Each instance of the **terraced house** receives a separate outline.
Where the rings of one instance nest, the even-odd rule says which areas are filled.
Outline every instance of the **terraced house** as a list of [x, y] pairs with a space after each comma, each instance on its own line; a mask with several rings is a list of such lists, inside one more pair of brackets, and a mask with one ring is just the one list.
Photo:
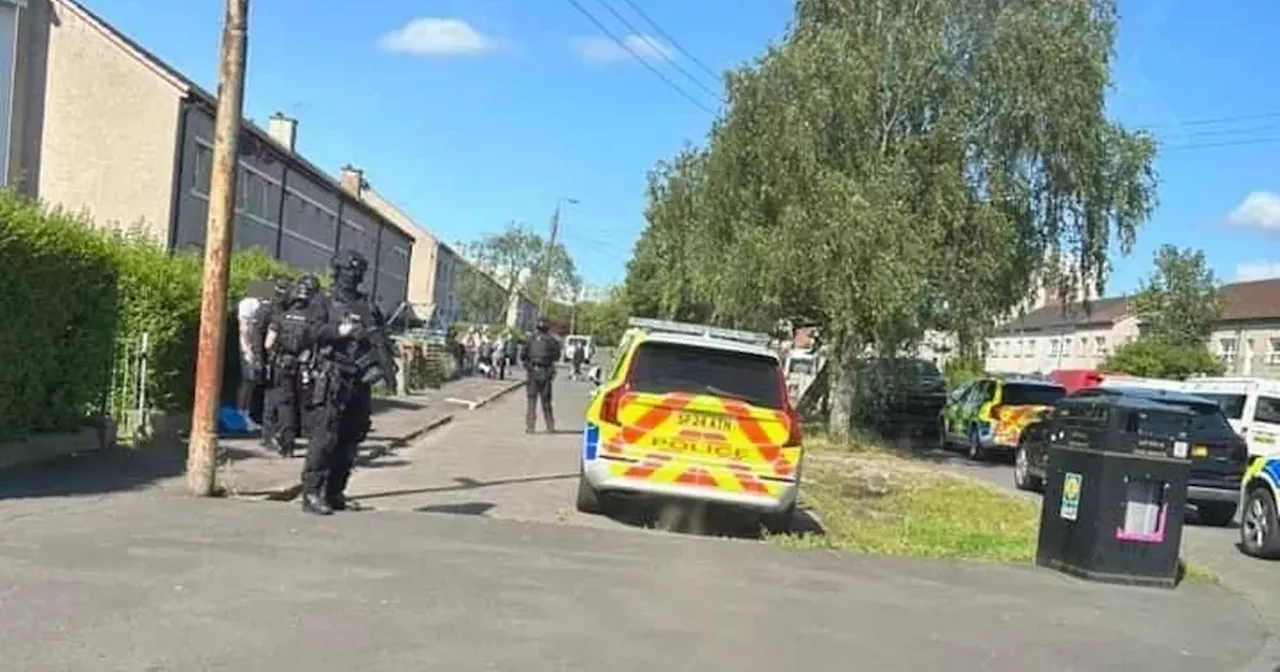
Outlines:
[[[201, 248], [204, 243], [211, 166], [215, 97], [73, 0], [0, 0], [0, 123], [5, 182], [46, 201], [89, 213], [101, 226], [137, 227], [168, 249]], [[258, 247], [299, 268], [323, 272], [338, 249], [355, 249], [365, 254], [373, 267], [368, 287], [384, 311], [393, 312], [407, 297], [415, 239], [411, 234], [342, 188], [339, 182], [296, 152], [297, 122], [278, 114], [263, 128], [245, 120], [240, 137], [238, 204], [234, 240], [237, 248]]]
[[[986, 366], [989, 371], [1011, 373], [1045, 373], [1058, 369], [1092, 369], [1102, 363], [1118, 346], [1137, 338], [1140, 333], [1140, 321], [1132, 311], [1132, 300], [1126, 296], [1093, 301], [1087, 310], [1080, 302], [1064, 308], [1062, 304], [1043, 305], [1001, 326], [989, 341]], [[1207, 345], [1223, 362], [1229, 375], [1280, 378], [1280, 278], [1223, 285], [1221, 289], [1223, 308], [1222, 317]]]

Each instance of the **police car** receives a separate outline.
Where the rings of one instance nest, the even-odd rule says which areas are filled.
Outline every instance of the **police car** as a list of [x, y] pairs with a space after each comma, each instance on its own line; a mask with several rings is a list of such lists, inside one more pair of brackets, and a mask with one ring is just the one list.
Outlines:
[[585, 513], [603, 513], [617, 495], [649, 495], [724, 504], [756, 512], [764, 526], [774, 531], [789, 531], [796, 507], [802, 452], [800, 422], [791, 405], [779, 357], [769, 346], [769, 335], [669, 321], [633, 318], [608, 371], [595, 374], [597, 386], [586, 414], [576, 509]]
[[1242, 482], [1240, 517], [1240, 547], [1243, 552], [1254, 557], [1269, 559], [1280, 559], [1280, 519], [1277, 512], [1277, 502], [1280, 498], [1280, 455], [1263, 458], [1256, 458], [1249, 467]]

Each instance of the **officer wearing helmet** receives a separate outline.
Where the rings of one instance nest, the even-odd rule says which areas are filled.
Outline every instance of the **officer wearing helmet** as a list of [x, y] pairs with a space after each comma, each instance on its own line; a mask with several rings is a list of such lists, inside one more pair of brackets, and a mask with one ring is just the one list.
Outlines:
[[313, 275], [304, 275], [291, 286], [284, 304], [273, 313], [267, 332], [265, 343], [270, 363], [270, 376], [264, 402], [266, 414], [275, 420], [270, 426], [271, 438], [283, 457], [292, 457], [300, 430], [300, 393], [308, 381], [304, 380], [313, 354], [317, 331], [325, 319], [314, 300], [320, 290], [318, 278]]
[[317, 298], [317, 318], [321, 325], [316, 334], [316, 356], [310, 371], [310, 386], [304, 402], [303, 426], [308, 435], [309, 445], [302, 475], [302, 507], [306, 512], [323, 515], [351, 508], [344, 494], [357, 454], [359, 444], [367, 436], [371, 422], [371, 385], [380, 379], [394, 388], [397, 371], [390, 341], [385, 332], [385, 321], [377, 308], [360, 289], [369, 265], [367, 259], [357, 251], [343, 250], [332, 261], [333, 285], [331, 291]]
[[535, 332], [523, 350], [522, 363], [526, 370], [527, 409], [526, 414], [526, 433], [534, 433], [536, 426], [537, 405], [541, 405], [545, 425], [548, 432], [555, 432], [554, 412], [552, 405], [552, 386], [555, 375], [555, 365], [561, 357], [561, 346], [559, 340], [550, 333], [550, 322], [544, 317], [539, 317], [535, 327]]
[[266, 350], [266, 337], [270, 323], [287, 302], [291, 284], [288, 278], [279, 277], [274, 279], [272, 297], [268, 299], [260, 301], [252, 319], [250, 341], [250, 369], [248, 373], [248, 382], [252, 387], [248, 394], [248, 406], [251, 419], [262, 426], [262, 445], [270, 447], [275, 443], [277, 419], [265, 399], [271, 376], [268, 356]]

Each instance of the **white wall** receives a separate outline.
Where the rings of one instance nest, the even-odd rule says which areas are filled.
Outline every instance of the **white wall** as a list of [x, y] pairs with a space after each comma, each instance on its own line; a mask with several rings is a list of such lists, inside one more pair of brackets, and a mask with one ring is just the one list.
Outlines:
[[1068, 327], [1022, 334], [1004, 334], [988, 339], [987, 370], [1006, 373], [1047, 373], [1057, 369], [1095, 369], [1120, 345], [1136, 338], [1138, 334], [1137, 321], [1134, 317], [1126, 317], [1112, 325], [1078, 329]]

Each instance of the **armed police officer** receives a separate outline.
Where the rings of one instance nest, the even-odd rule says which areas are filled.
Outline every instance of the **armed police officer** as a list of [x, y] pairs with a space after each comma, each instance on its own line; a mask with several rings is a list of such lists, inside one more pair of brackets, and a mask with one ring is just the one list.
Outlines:
[[268, 426], [272, 432], [271, 438], [282, 457], [292, 457], [300, 430], [300, 391], [306, 387], [316, 343], [316, 334], [325, 317], [314, 300], [319, 290], [319, 280], [313, 275], [305, 275], [295, 282], [288, 293], [285, 304], [272, 312], [264, 343], [269, 365], [269, 377], [264, 402], [264, 415], [273, 420]]
[[359, 253], [346, 249], [333, 258], [333, 289], [317, 301], [320, 326], [315, 333], [317, 349], [308, 393], [304, 402], [304, 426], [309, 442], [302, 478], [304, 511], [324, 515], [349, 508], [344, 492], [357, 455], [359, 443], [367, 436], [371, 422], [371, 385], [380, 380], [394, 389], [397, 370], [392, 349], [380, 311], [359, 288], [368, 269], [368, 261]]
[[555, 366], [561, 356], [561, 346], [559, 340], [549, 332], [550, 324], [546, 318], [539, 318], [535, 327], [535, 333], [529, 340], [522, 352], [522, 363], [526, 371], [527, 408], [526, 413], [526, 433], [534, 433], [536, 426], [536, 408], [540, 403], [547, 432], [555, 432], [554, 413], [552, 403], [552, 386], [556, 371]]
[[286, 278], [275, 278], [273, 284], [272, 297], [266, 298], [245, 297], [240, 306], [240, 341], [245, 368], [238, 398], [240, 407], [250, 420], [260, 427], [262, 444], [270, 447], [275, 437], [274, 423], [275, 419], [269, 409], [264, 408], [265, 389], [268, 383], [269, 369], [265, 347], [266, 334], [271, 318], [286, 302], [290, 284]]

